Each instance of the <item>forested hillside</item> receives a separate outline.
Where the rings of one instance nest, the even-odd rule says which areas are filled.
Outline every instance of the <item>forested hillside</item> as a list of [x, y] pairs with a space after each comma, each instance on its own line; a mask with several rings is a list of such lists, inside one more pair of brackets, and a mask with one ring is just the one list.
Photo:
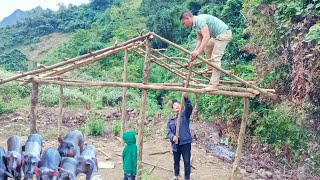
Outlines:
[[[246, 80], [256, 81], [258, 86], [266, 88], [275, 88], [278, 96], [277, 100], [271, 100], [261, 96], [250, 101], [250, 111], [247, 132], [248, 141], [246, 146], [248, 150], [253, 149], [258, 145], [267, 146], [275, 161], [284, 167], [296, 168], [307, 164], [309, 168], [305, 171], [311, 174], [320, 173], [320, 62], [320, 0], [314, 0], [174, 0], [170, 1], [156, 0], [93, 0], [88, 4], [79, 6], [67, 5], [61, 5], [58, 11], [46, 11], [32, 18], [27, 18], [15, 25], [0, 28], [0, 78], [12, 76], [18, 71], [24, 71], [36, 69], [36, 63], [50, 65], [59, 62], [64, 58], [74, 57], [87, 53], [88, 48], [96, 50], [130, 39], [139, 35], [142, 30], [154, 32], [190, 50], [196, 46], [196, 36], [195, 32], [184, 27], [179, 20], [180, 13], [189, 9], [194, 15], [206, 13], [217, 16], [231, 27], [233, 33], [233, 37], [223, 58], [223, 69], [235, 69], [234, 74]], [[200, 120], [222, 124], [231, 124], [242, 117], [243, 98], [201, 95], [199, 99], [199, 110]], [[65, 93], [67, 106], [71, 108], [88, 108], [93, 110], [102, 109], [108, 106], [120, 106], [122, 93], [121, 88], [105, 87], [107, 88], [66, 88]], [[123, 53], [119, 53], [88, 66], [66, 75], [70, 78], [83, 80], [122, 81], [123, 63]], [[0, 114], [5, 114], [13, 112], [18, 108], [29, 106], [31, 86], [21, 86], [17, 83], [9, 83], [0, 86]], [[169, 116], [170, 108], [169, 104], [172, 97], [180, 97], [181, 93], [164, 91], [149, 91], [148, 96], [148, 116], [154, 116], [157, 112]], [[49, 52], [38, 55], [36, 59], [28, 59], [25, 50], [31, 52], [35, 50], [42, 37], [54, 33], [65, 34], [66, 41]], [[141, 82], [142, 76], [143, 58], [133, 53], [129, 53], [128, 81], [135, 82]], [[42, 106], [56, 106], [59, 102], [59, 88], [52, 86], [40, 86], [40, 102]], [[160, 67], [152, 65], [149, 81], [153, 83], [162, 82], [180, 82], [179, 78]], [[140, 104], [140, 90], [134, 89], [128, 89], [128, 107], [138, 108]], [[156, 41], [152, 44], [154, 48], [167, 48], [165, 54], [173, 56], [182, 53], [161, 42]], [[236, 137], [230, 136], [230, 142], [236, 142]], [[234, 129], [239, 129], [239, 125], [235, 124]], [[223, 79], [229, 80], [228, 77], [222, 76]], [[194, 94], [190, 97], [194, 102]]]

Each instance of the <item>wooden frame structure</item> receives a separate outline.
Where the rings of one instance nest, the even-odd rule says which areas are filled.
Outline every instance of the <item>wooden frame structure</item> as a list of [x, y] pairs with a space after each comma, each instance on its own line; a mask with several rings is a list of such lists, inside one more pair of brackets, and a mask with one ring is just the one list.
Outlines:
[[[122, 120], [121, 135], [125, 131], [126, 107], [126, 94], [127, 88], [142, 88], [141, 105], [138, 138], [137, 145], [138, 143], [138, 174], [137, 178], [141, 180], [141, 174], [143, 143], [144, 121], [146, 117], [146, 107], [147, 89], [191, 92], [196, 94], [196, 103], [201, 94], [206, 94], [241, 97], [244, 97], [244, 108], [235, 159], [231, 176], [231, 179], [235, 180], [239, 169], [240, 159], [244, 137], [249, 105], [249, 98], [253, 98], [259, 93], [275, 99], [274, 89], [263, 89], [256, 86], [254, 82], [246, 81], [223, 69], [211, 63], [207, 60], [200, 56], [197, 58], [201, 62], [190, 63], [186, 57], [170, 57], [151, 47], [151, 43], [152, 39], [156, 38], [176, 48], [190, 56], [191, 52], [176, 44], [152, 32], [137, 37], [123, 43], [119, 44], [77, 57], [70, 59], [65, 58], [62, 62], [49, 66], [41, 66], [36, 70], [16, 75], [6, 79], [0, 79], [0, 85], [15, 80], [20, 81], [22, 85], [32, 83], [31, 109], [30, 112], [31, 123], [30, 132], [34, 132], [37, 128], [36, 108], [38, 101], [38, 89], [40, 84], [52, 84], [59, 85], [60, 89], [59, 108], [60, 117], [58, 121], [58, 135], [61, 131], [62, 117], [64, 100], [63, 95], [63, 86], [87, 87], [96, 86], [106, 86], [123, 87], [123, 100], [121, 122]], [[125, 51], [124, 60], [123, 82], [114, 82], [88, 81], [74, 80], [63, 78], [62, 74], [95, 62], [123, 50]], [[205, 73], [194, 70], [192, 66], [206, 63], [225, 74], [236, 80], [234, 81], [220, 81], [221, 86], [219, 86], [217, 91], [206, 92], [202, 89], [209, 83], [210, 78]], [[144, 56], [143, 79], [142, 83], [133, 83], [127, 82], [128, 51], [132, 51]], [[183, 81], [180, 83], [148, 83], [151, 62], [163, 67], [180, 77]], [[177, 131], [177, 136], [180, 134]]]

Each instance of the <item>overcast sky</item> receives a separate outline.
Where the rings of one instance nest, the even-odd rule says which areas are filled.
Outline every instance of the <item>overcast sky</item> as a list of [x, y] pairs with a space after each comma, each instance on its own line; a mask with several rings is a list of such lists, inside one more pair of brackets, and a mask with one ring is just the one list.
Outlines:
[[8, 16], [17, 9], [25, 10], [29, 10], [38, 6], [40, 6], [44, 9], [48, 8], [54, 10], [58, 10], [58, 6], [57, 5], [58, 3], [62, 3], [66, 5], [70, 4], [78, 5], [89, 2], [89, 0], [0, 0], [0, 21], [4, 20], [2, 19]]

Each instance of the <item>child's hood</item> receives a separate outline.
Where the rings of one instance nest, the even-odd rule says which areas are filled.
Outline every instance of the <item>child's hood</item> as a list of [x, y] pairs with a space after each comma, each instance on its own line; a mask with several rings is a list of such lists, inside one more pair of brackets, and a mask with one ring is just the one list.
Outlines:
[[128, 131], [124, 133], [122, 139], [123, 137], [124, 142], [127, 144], [135, 144], [136, 142], [135, 132], [133, 131]]

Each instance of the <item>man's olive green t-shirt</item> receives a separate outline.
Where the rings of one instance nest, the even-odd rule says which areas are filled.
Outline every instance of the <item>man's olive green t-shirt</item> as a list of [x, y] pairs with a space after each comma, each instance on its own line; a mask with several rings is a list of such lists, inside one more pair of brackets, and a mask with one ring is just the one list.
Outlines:
[[201, 33], [201, 30], [204, 25], [207, 24], [209, 29], [210, 35], [212, 37], [216, 37], [223, 33], [227, 31], [229, 28], [223, 21], [214, 16], [206, 14], [200, 14], [202, 15], [194, 16], [193, 19], [193, 27], [191, 27], [197, 31], [195, 32]]

